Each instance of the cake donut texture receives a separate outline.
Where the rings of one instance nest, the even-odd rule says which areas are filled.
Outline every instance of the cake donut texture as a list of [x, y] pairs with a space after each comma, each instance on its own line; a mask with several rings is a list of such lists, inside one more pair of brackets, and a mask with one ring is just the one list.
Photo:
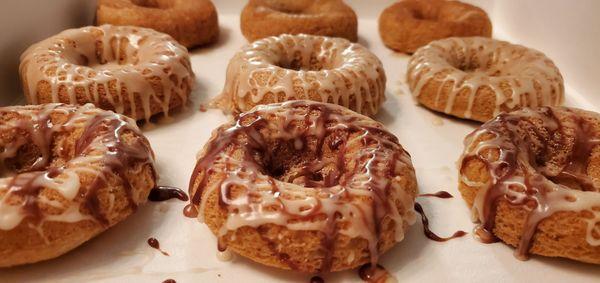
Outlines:
[[70, 106], [59, 104], [44, 104], [46, 105], [0, 107], [0, 267], [5, 267], [37, 262], [59, 256], [75, 248], [110, 227], [121, 221], [136, 210], [137, 206], [145, 202], [150, 191], [155, 186], [157, 176], [154, 170], [153, 153], [147, 141], [141, 134], [134, 121], [123, 116], [96, 108], [89, 104], [82, 106]]
[[470, 37], [466, 38], [451, 38], [435, 41], [419, 49], [410, 59], [407, 74], [407, 80], [409, 87], [417, 101], [429, 109], [462, 118], [484, 122], [503, 112], [507, 112], [526, 107], [555, 106], [562, 104], [564, 97], [564, 85], [562, 76], [552, 61], [539, 51], [506, 42], [480, 37]]
[[493, 241], [496, 237], [508, 244], [517, 247], [515, 254], [522, 259], [530, 253], [553, 257], [563, 257], [590, 263], [600, 264], [600, 114], [577, 109], [544, 107], [537, 110], [525, 109], [501, 115], [484, 124], [465, 139], [465, 150], [460, 162], [460, 190], [464, 199], [472, 208], [474, 218], [481, 223], [476, 231], [484, 241]]
[[218, 15], [215, 7], [211, 0], [99, 0], [96, 13], [97, 25], [107, 24], [127, 26], [136, 26], [150, 28], [170, 35], [181, 44], [189, 48], [207, 44], [214, 42], [218, 39], [219, 32]]
[[352, 9], [341, 0], [303, 0], [295, 1], [273, 0], [250, 0], [241, 12], [241, 30], [243, 34], [249, 41], [253, 41], [270, 36], [277, 36], [283, 34], [307, 34], [345, 38], [353, 42], [357, 42], [357, 33], [358, 23], [356, 14]]
[[418, 48], [436, 40], [451, 37], [479, 36], [490, 37], [492, 32], [491, 22], [487, 14], [481, 9], [472, 5], [456, 1], [434, 0], [402, 0], [385, 9], [379, 17], [379, 33], [385, 45], [390, 48], [399, 52], [414, 53]]
[[241, 114], [238, 119], [217, 129], [201, 154], [190, 181], [191, 204], [200, 212], [199, 216], [218, 237], [220, 250], [229, 249], [264, 265], [310, 273], [345, 270], [368, 262], [376, 263], [379, 256], [403, 239], [406, 230], [415, 220], [413, 206], [417, 191], [415, 174], [409, 155], [402, 147], [395, 136], [388, 132], [378, 122], [336, 105], [307, 101], [292, 101], [279, 104], [262, 105], [249, 112]]
[[247, 111], [258, 105], [298, 99], [303, 99], [338, 104], [365, 115], [374, 116], [385, 99], [385, 85], [386, 79], [383, 67], [379, 59], [364, 47], [350, 42], [344, 39], [307, 35], [282, 35], [278, 37], [271, 37], [256, 41], [240, 50], [229, 62], [224, 89], [220, 97], [215, 101], [217, 106], [236, 113]]
[[160, 113], [169, 114], [170, 110], [186, 104], [194, 79], [187, 50], [176, 42], [170, 36], [149, 29], [127, 26], [104, 25], [99, 27], [86, 27], [64, 31], [32, 46], [21, 55], [20, 73], [25, 95], [29, 104], [40, 104], [54, 102], [77, 104], [93, 103], [98, 107], [127, 115], [137, 120], [142, 119], [148, 120], [151, 116]]

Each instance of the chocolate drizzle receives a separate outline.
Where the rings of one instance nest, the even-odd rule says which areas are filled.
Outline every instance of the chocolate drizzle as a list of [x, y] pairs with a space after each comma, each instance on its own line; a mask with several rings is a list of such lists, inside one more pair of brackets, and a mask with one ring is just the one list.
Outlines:
[[444, 199], [453, 198], [453, 195], [446, 191], [439, 191], [435, 193], [432, 193], [420, 194], [419, 197], [435, 197]]
[[[218, 194], [218, 205], [227, 211], [228, 215], [218, 234], [220, 246], [228, 243], [227, 233], [243, 226], [254, 227], [281, 262], [295, 268], [297, 264], [290, 255], [279, 249], [277, 239], [268, 237], [269, 224], [281, 225], [292, 230], [316, 230], [323, 233], [321, 249], [325, 251], [319, 271], [331, 270], [333, 245], [339, 234], [368, 239], [371, 262], [375, 264], [379, 256], [378, 245], [383, 217], [391, 217], [395, 224], [396, 240], [403, 239], [403, 225], [414, 222], [414, 213], [412, 209], [413, 196], [408, 193], [411, 189], [398, 187], [393, 181], [407, 173], [414, 179], [414, 172], [408, 153], [399, 145], [396, 137], [381, 128], [379, 124], [369, 119], [346, 114], [340, 106], [304, 101], [293, 101], [280, 104], [261, 106], [254, 111], [240, 115], [235, 124], [219, 128], [205, 149], [191, 177], [190, 184], [191, 204], [200, 211], [199, 217], [202, 221], [206, 203], [211, 194]], [[403, 203], [405, 209], [401, 212], [394, 202]], [[191, 206], [186, 208], [187, 215], [193, 215]], [[373, 203], [357, 200], [361, 198], [371, 199]]]
[[[496, 221], [496, 213], [500, 201], [507, 201], [511, 206], [526, 210], [527, 214], [515, 255], [521, 259], [526, 259], [533, 238], [540, 222], [558, 211], [589, 211], [593, 217], [589, 221], [587, 240], [590, 245], [600, 245], [600, 239], [594, 238], [593, 228], [600, 220], [600, 211], [594, 210], [594, 206], [600, 206], [599, 188], [588, 175], [588, 166], [593, 149], [600, 144], [600, 133], [594, 113], [574, 109], [545, 107], [538, 110], [527, 109], [500, 115], [469, 135], [465, 140], [465, 152], [462, 157], [461, 168], [462, 184], [479, 189], [473, 208], [481, 224], [476, 228], [475, 233], [483, 242], [492, 242], [497, 240], [493, 232]], [[489, 183], [480, 183], [469, 180], [464, 174], [465, 166], [474, 159], [478, 159], [485, 165], [490, 177]]]
[[182, 201], [187, 201], [190, 199], [185, 192], [178, 188], [169, 186], [158, 186], [153, 188], [150, 193], [148, 199], [154, 202], [159, 202], [168, 200], [176, 198]]
[[[44, 220], [74, 222], [90, 218], [105, 226], [112, 224], [105, 214], [109, 211], [105, 207], [101, 207], [98, 191], [108, 185], [107, 180], [114, 177], [120, 181], [131, 208], [135, 209], [140, 201], [134, 198], [132, 185], [129, 181], [128, 172], [137, 166], [150, 166], [154, 171], [153, 154], [146, 139], [142, 136], [134, 122], [129, 119], [111, 112], [99, 110], [90, 105], [78, 107], [59, 104], [48, 104], [43, 106], [8, 107], [0, 109], [0, 114], [10, 117], [15, 114], [19, 116], [0, 121], [0, 131], [14, 131], [18, 133], [12, 141], [2, 144], [3, 151], [0, 155], [1, 168], [8, 168], [7, 164], [19, 159], [27, 159], [23, 150], [29, 143], [34, 145], [33, 153], [40, 152], [31, 165], [14, 168], [16, 175], [10, 178], [0, 189], [7, 192], [0, 199], [0, 208], [6, 212], [0, 223], [0, 230], [11, 230], [26, 218], [35, 223], [39, 223]], [[40, 207], [40, 196], [44, 190], [54, 190], [67, 200], [72, 201], [65, 207], [63, 203], [55, 208], [63, 210], [63, 214], [46, 214]], [[81, 134], [75, 138], [75, 144], [68, 143], [68, 139], [55, 139], [59, 135], [76, 133], [79, 128]], [[95, 176], [91, 182], [81, 183], [80, 179], [91, 174]], [[125, 141], [122, 136], [127, 133], [133, 134], [133, 138]], [[24, 200], [15, 205], [14, 198], [20, 198]], [[81, 206], [85, 208], [85, 212], [80, 211]]]
[[434, 241], [441, 242], [445, 242], [452, 239], [462, 237], [466, 235], [467, 233], [463, 231], [456, 231], [452, 236], [448, 237], [441, 237], [436, 234], [430, 230], [429, 226], [429, 222], [427, 217], [422, 207], [419, 203], [415, 203], [415, 205], [414, 209], [421, 215], [423, 227], [424, 235], [428, 238]]
[[160, 242], [155, 238], [152, 237], [148, 239], [147, 242], [149, 246], [157, 250], [162, 253], [162, 254], [166, 256], [170, 256], [169, 253], [168, 253], [164, 251], [160, 248]]

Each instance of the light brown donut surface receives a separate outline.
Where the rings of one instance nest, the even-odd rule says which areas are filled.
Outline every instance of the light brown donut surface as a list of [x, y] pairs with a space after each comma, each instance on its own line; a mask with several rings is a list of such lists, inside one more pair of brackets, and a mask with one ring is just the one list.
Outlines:
[[218, 38], [219, 34], [218, 15], [214, 4], [209, 0], [99, 0], [96, 13], [96, 20], [98, 25], [107, 24], [127, 26], [134, 26], [150, 28], [170, 35], [181, 44], [189, 48], [215, 42]]
[[460, 168], [459, 188], [463, 197], [472, 208], [474, 218], [482, 224], [475, 231], [485, 241], [493, 241], [496, 237], [508, 244], [517, 247], [515, 255], [523, 260], [530, 253], [553, 257], [563, 257], [590, 263], [600, 264], [600, 114], [571, 108], [556, 108], [544, 107], [537, 110], [525, 109], [501, 115], [484, 124], [465, 139], [465, 150], [459, 162]]
[[374, 116], [385, 99], [385, 74], [382, 64], [378, 58], [363, 46], [341, 38], [334, 38], [300, 34], [302, 35], [284, 35], [258, 40], [244, 47], [230, 60], [227, 70], [225, 86], [222, 93], [213, 104], [233, 113], [238, 113], [250, 110], [256, 105], [302, 99], [338, 104], [365, 115]]
[[101, 110], [90, 104], [83, 106], [70, 106], [58, 104], [4, 107], [0, 110], [0, 268], [36, 262], [57, 257], [75, 248], [110, 227], [121, 221], [136, 210], [137, 206], [145, 202], [150, 191], [156, 184], [156, 174], [154, 170], [153, 152], [133, 120], [109, 111]]
[[357, 29], [358, 23], [356, 14], [352, 9], [341, 0], [305, 0], [293, 1], [271, 0], [250, 0], [241, 12], [241, 29], [243, 34], [247, 40], [252, 41], [271, 36], [277, 36], [283, 34], [307, 34], [345, 38], [353, 42], [357, 42]]
[[217, 129], [201, 154], [190, 181], [191, 207], [200, 211], [199, 218], [218, 236], [220, 250], [228, 249], [265, 265], [311, 273], [345, 270], [370, 262], [375, 264], [380, 255], [402, 240], [407, 229], [415, 220], [413, 206], [417, 191], [415, 175], [409, 155], [398, 142], [397, 138], [387, 131], [378, 122], [337, 105], [306, 101], [293, 101], [284, 103], [257, 106], [254, 110], [241, 114], [238, 119]]
[[462, 118], [484, 122], [503, 112], [508, 112], [526, 107], [555, 106], [562, 104], [564, 97], [564, 86], [563, 79], [558, 69], [551, 60], [542, 53], [536, 50], [502, 41], [480, 37], [468, 37], [464, 38], [450, 38], [434, 41], [415, 52], [409, 62], [407, 73], [407, 83], [413, 95], [419, 103], [432, 110]]
[[379, 33], [385, 45], [390, 48], [400, 52], [413, 53], [420, 47], [425, 45], [432, 41], [449, 37], [479, 36], [490, 37], [492, 32], [492, 25], [485, 11], [475, 6], [457, 1], [433, 0], [402, 0], [385, 9], [381, 14], [379, 20]]
[[186, 104], [194, 79], [187, 50], [167, 35], [150, 29], [127, 26], [104, 25], [99, 27], [87, 27], [67, 30], [31, 46], [21, 55], [20, 74], [27, 101], [31, 104], [39, 104], [57, 102], [76, 104], [93, 103], [98, 107], [127, 115], [137, 120], [148, 119], [155, 114], [162, 113], [168, 116], [170, 110]]

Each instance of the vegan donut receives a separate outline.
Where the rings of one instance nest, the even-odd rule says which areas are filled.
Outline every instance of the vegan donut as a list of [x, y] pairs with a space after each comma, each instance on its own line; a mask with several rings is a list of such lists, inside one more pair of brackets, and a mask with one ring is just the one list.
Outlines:
[[480, 37], [469, 37], [465, 38], [448, 38], [432, 42], [415, 52], [409, 62], [407, 73], [407, 83], [413, 95], [418, 102], [429, 109], [461, 118], [485, 122], [503, 112], [508, 112], [526, 107], [555, 106], [562, 104], [564, 97], [564, 82], [559, 70], [549, 58], [539, 51], [502, 41]]
[[449, 37], [456, 37], [477, 36], [490, 37], [492, 32], [492, 25], [485, 11], [475, 6], [457, 1], [431, 0], [402, 0], [385, 9], [381, 14], [379, 20], [379, 33], [385, 45], [389, 48], [399, 52], [412, 53], [422, 46], [426, 45], [432, 41]]
[[250, 0], [241, 12], [241, 30], [246, 39], [251, 42], [262, 38], [284, 34], [307, 34], [345, 38], [353, 42], [357, 42], [357, 29], [358, 23], [356, 14], [352, 9], [341, 0], [307, 0], [293, 1], [271, 0]]
[[363, 46], [344, 39], [301, 34], [303, 35], [284, 35], [258, 40], [246, 46], [231, 59], [228, 66], [225, 85], [222, 93], [213, 104], [233, 113], [239, 113], [250, 110], [256, 105], [302, 99], [338, 104], [365, 115], [374, 116], [385, 99], [385, 74], [382, 64], [378, 58]]
[[134, 26], [150, 28], [163, 33], [169, 34], [182, 45], [188, 48], [209, 44], [215, 42], [219, 35], [218, 14], [214, 5], [211, 0], [99, 0], [97, 6], [96, 17], [98, 25], [107, 24], [127, 26]]
[[73, 249], [126, 218], [145, 202], [151, 189], [155, 187], [157, 175], [154, 170], [154, 155], [146, 139], [140, 132], [134, 121], [126, 117], [96, 108], [90, 104], [79, 106], [56, 104], [0, 107], [0, 213], [0, 268], [36, 262], [57, 257]]
[[543, 107], [535, 110], [529, 108], [501, 115], [486, 123], [466, 137], [464, 153], [459, 162], [460, 178], [459, 190], [473, 212], [474, 217], [480, 224], [476, 230], [482, 240], [489, 242], [498, 239], [517, 248], [515, 253], [518, 258], [525, 259], [529, 253], [552, 257], [563, 257], [589, 263], [600, 264], [600, 114], [572, 108], [561, 108]]
[[368, 263], [376, 263], [380, 255], [402, 240], [406, 231], [415, 221], [414, 202], [417, 192], [415, 173], [409, 155], [402, 147], [395, 136], [385, 130], [380, 123], [340, 106], [309, 101], [292, 101], [281, 103], [257, 106], [254, 110], [241, 114], [238, 119], [217, 129], [199, 157], [190, 182], [191, 208], [200, 212], [198, 216], [218, 237], [220, 250], [228, 249], [262, 264], [279, 268], [311, 273], [344, 270]]
[[34, 45], [25, 51], [21, 56], [20, 73], [25, 95], [29, 104], [39, 104], [57, 102], [76, 104], [92, 103], [98, 107], [127, 115], [137, 120], [144, 119], [149, 120], [154, 114], [163, 113], [168, 117], [170, 110], [186, 105], [194, 78], [186, 48], [180, 45], [169, 36], [150, 29], [127, 26], [104, 25], [99, 27], [87, 27], [67, 30]]

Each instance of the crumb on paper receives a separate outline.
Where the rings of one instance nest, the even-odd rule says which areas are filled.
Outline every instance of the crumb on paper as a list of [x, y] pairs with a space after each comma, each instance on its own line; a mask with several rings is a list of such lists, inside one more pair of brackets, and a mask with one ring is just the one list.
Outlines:
[[165, 213], [169, 210], [169, 206], [165, 203], [161, 203], [158, 208], [159, 212], [164, 213]]
[[207, 110], [207, 108], [205, 104], [200, 104], [199, 109], [200, 112], [206, 112]]
[[431, 123], [435, 126], [440, 126], [444, 125], [444, 123], [441, 117], [437, 116], [433, 116], [432, 120], [431, 118]]

